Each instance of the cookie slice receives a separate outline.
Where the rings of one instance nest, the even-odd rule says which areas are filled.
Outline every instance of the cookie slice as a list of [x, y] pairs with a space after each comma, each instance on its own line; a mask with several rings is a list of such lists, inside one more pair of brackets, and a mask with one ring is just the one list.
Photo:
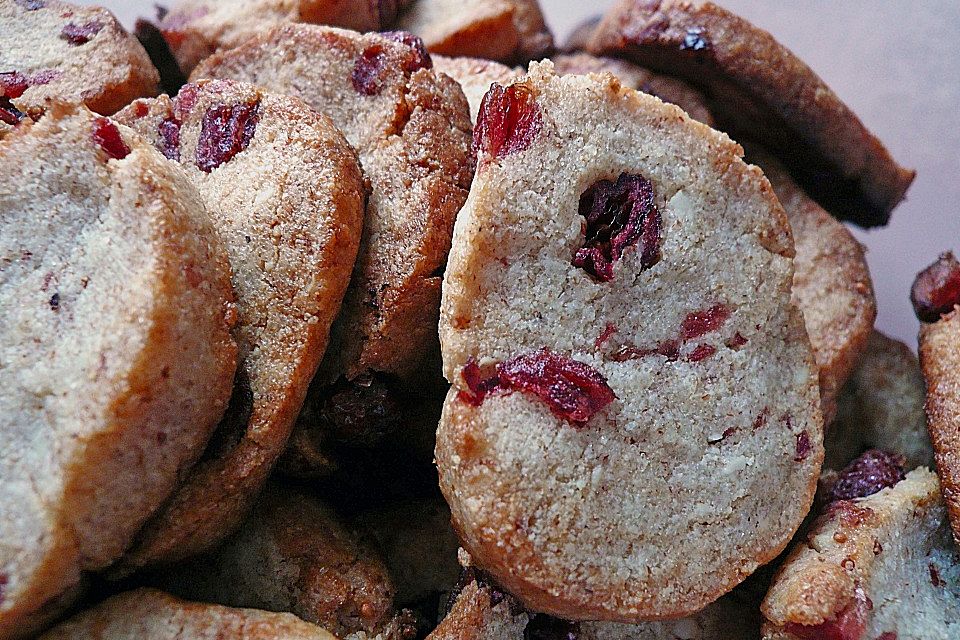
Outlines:
[[692, 118], [713, 127], [715, 121], [706, 104], [706, 99], [702, 93], [681, 80], [658, 74], [623, 60], [595, 56], [585, 53], [555, 55], [553, 59], [557, 72], [561, 74], [581, 74], [609, 72], [618, 77], [625, 86], [656, 96], [665, 102], [677, 105], [688, 113]]
[[[352, 280], [312, 394], [321, 402], [339, 379], [356, 388], [346, 393], [363, 396], [362, 386], [376, 384], [387, 394], [421, 396], [425, 388], [436, 385], [429, 376], [438, 350], [436, 329], [442, 271], [446, 260], [454, 218], [466, 198], [473, 167], [469, 150], [471, 128], [467, 102], [455, 81], [431, 69], [432, 62], [419, 41], [408, 34], [365, 34], [309, 25], [289, 25], [274, 30], [238, 48], [213, 55], [194, 71], [194, 77], [221, 77], [253, 82], [276, 92], [297, 95], [314, 108], [329, 115], [358, 153], [372, 190], [366, 208], [363, 237]], [[290, 50], [299, 52], [294, 60], [289, 57]]]
[[832, 213], [866, 228], [886, 224], [891, 212], [903, 198], [916, 173], [898, 165], [887, 150], [816, 73], [767, 32], [709, 1], [669, 0], [650, 2], [642, 0], [621, 0], [605, 15], [588, 48], [592, 53], [625, 57], [646, 67], [688, 80], [707, 94], [710, 107], [721, 128], [735, 136], [755, 139], [785, 162], [806, 191]]
[[158, 75], [142, 46], [124, 29], [110, 12], [100, 7], [78, 6], [53, 0], [2, 0], [0, 4], [0, 135], [28, 115], [36, 120], [54, 101], [84, 104], [94, 111], [110, 115], [138, 97], [157, 95]]
[[432, 55], [435, 70], [444, 73], [458, 82], [462, 89], [469, 104], [471, 119], [475, 123], [483, 97], [493, 83], [504, 84], [522, 75], [523, 72], [503, 64], [491, 60], [469, 57], [450, 57], [439, 55]]
[[184, 73], [188, 74], [202, 60], [219, 49], [235, 47], [278, 25], [295, 22], [326, 24], [363, 31], [378, 31], [388, 28], [397, 17], [398, 0], [179, 0], [167, 11], [161, 10], [158, 25]]
[[766, 152], [755, 145], [746, 145], [748, 161], [759, 165], [763, 170], [785, 210], [793, 233], [796, 251], [793, 291], [794, 302], [801, 309], [820, 372], [820, 390], [826, 422], [831, 421], [836, 411], [837, 397], [842, 386], [853, 370], [871, 335], [877, 311], [873, 289], [864, 249], [848, 229], [810, 198], [796, 184], [783, 166]]
[[237, 609], [203, 603], [188, 602], [153, 589], [139, 589], [115, 596], [62, 624], [42, 636], [40, 640], [129, 640], [135, 638], [148, 638], [152, 640], [219, 640], [225, 638], [242, 638], [246, 640], [336, 640], [334, 636], [319, 626], [305, 622], [288, 613], [273, 613], [251, 609]]
[[478, 0], [467, 5], [456, 0], [415, 0], [402, 12], [396, 28], [413, 33], [422, 38], [431, 53], [489, 59], [509, 63], [538, 59], [549, 54], [553, 47], [552, 35], [546, 25], [537, 0]]
[[4, 485], [0, 509], [0, 637], [30, 633], [28, 617], [77, 585], [82, 572], [101, 570], [118, 558], [153, 511], [166, 499], [181, 474], [197, 459], [227, 405], [238, 352], [229, 331], [236, 316], [226, 256], [210, 227], [201, 197], [186, 175], [132, 131], [81, 107], [53, 106], [39, 122], [21, 125], [0, 144], [0, 160], [13, 170], [0, 178], [0, 353], [0, 431], [5, 435], [0, 467]]
[[944, 500], [946, 504], [956, 540], [960, 540], [960, 380], [957, 373], [960, 369], [960, 315], [957, 310], [960, 300], [960, 264], [949, 251], [918, 275], [912, 287], [911, 298], [917, 316], [921, 323], [919, 335], [919, 356], [927, 391], [925, 408], [928, 428], [934, 451]]
[[907, 345], [874, 331], [871, 335], [855, 369], [839, 394], [837, 418], [826, 428], [824, 468], [840, 469], [865, 449], [877, 448], [897, 453], [905, 458], [907, 467], [933, 466], [933, 452], [924, 412], [925, 386], [918, 358]]
[[435, 450], [442, 486], [463, 544], [478, 564], [531, 609], [567, 618], [630, 621], [688, 615], [713, 601], [783, 549], [809, 507], [822, 459], [822, 427], [815, 364], [799, 311], [790, 303], [794, 249], [784, 212], [760, 170], [743, 163], [739, 146], [671, 105], [623, 87], [610, 75], [557, 77], [546, 63], [531, 65], [528, 78], [488, 92], [474, 133], [479, 165], [467, 203], [459, 214], [446, 273], [440, 325], [445, 374], [454, 386], [446, 400]]
[[125, 570], [157, 561], [175, 561], [208, 549], [236, 529], [284, 448], [327, 344], [330, 327], [339, 309], [355, 261], [361, 231], [365, 189], [355, 153], [331, 121], [296, 98], [269, 93], [251, 85], [226, 81], [214, 81], [184, 86], [178, 97], [136, 101], [116, 116], [140, 132], [170, 159], [179, 161], [199, 191], [229, 255], [237, 299], [238, 321], [235, 333], [240, 349], [240, 362], [231, 406], [199, 464], [186, 476], [173, 497], [144, 530], [125, 560]]
[[957, 587], [960, 582], [960, 569], [936, 475], [921, 467], [903, 477], [901, 469], [875, 465], [857, 479], [841, 473], [840, 484], [846, 481], [844, 497], [830, 504], [805, 541], [796, 544], [776, 578], [762, 606], [765, 621], [763, 637], [768, 640], [806, 640], [812, 638], [838, 638], [854, 640], [925, 640], [954, 638], [960, 630], [960, 604]]

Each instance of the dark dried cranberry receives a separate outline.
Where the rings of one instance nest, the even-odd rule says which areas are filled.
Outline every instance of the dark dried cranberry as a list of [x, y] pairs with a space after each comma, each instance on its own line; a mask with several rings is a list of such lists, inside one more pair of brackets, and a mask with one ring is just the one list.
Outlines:
[[351, 81], [354, 88], [360, 94], [369, 96], [378, 95], [382, 89], [383, 83], [388, 72], [388, 56], [382, 45], [375, 44], [365, 48], [355, 61], [351, 76]]
[[24, 113], [17, 109], [7, 97], [0, 97], [0, 122], [10, 125], [16, 125], [26, 117]]
[[49, 69], [36, 72], [28, 78], [29, 85], [34, 86], [45, 85], [60, 78], [62, 74], [61, 70]]
[[691, 313], [686, 316], [681, 325], [681, 339], [685, 341], [694, 339], [719, 329], [726, 321], [730, 315], [730, 310], [724, 305], [718, 304], [706, 310]]
[[94, 120], [93, 131], [92, 135], [94, 140], [103, 150], [110, 157], [116, 159], [123, 159], [130, 153], [130, 149], [121, 137], [118, 127], [109, 119], [104, 117], [99, 117]]
[[894, 632], [885, 632], [878, 636], [876, 640], [897, 640], [897, 634]]
[[425, 68], [428, 69], [433, 67], [433, 62], [422, 39], [414, 34], [404, 31], [388, 31], [381, 34], [383, 36], [408, 47], [411, 53], [404, 62], [404, 70], [408, 73], [412, 73], [417, 70]]
[[494, 83], [484, 97], [481, 103], [473, 138], [473, 150], [476, 155], [483, 152], [495, 158], [521, 151], [529, 147], [539, 132], [542, 124], [540, 110], [533, 93], [528, 86], [522, 83], [516, 83], [505, 87]]
[[849, 500], [865, 497], [876, 493], [885, 488], [893, 486], [905, 478], [905, 472], [903, 466], [906, 462], [902, 456], [875, 449], [866, 452], [841, 471], [830, 493], [830, 500]]
[[808, 433], [804, 430], [796, 436], [796, 444], [794, 460], [800, 462], [806, 459], [809, 455], [812, 449]]
[[581, 196], [579, 204], [579, 213], [586, 221], [584, 244], [575, 254], [572, 264], [583, 269], [600, 282], [612, 281], [614, 263], [621, 258], [625, 249], [640, 243], [641, 250], [640, 271], [653, 267], [659, 259], [660, 214], [655, 204], [652, 184], [643, 177], [635, 174], [622, 173], [615, 182], [600, 180], [587, 189]]
[[65, 40], [73, 45], [80, 45], [85, 44], [91, 40], [101, 31], [104, 26], [103, 22], [95, 21], [90, 21], [80, 25], [73, 23], [69, 23], [63, 27], [60, 34], [60, 38]]
[[939, 587], [945, 584], [937, 568], [934, 564], [930, 563], [929, 562], [928, 567], [930, 576], [930, 580], [931, 584], [935, 587]]
[[951, 312], [956, 305], [960, 304], [960, 264], [950, 251], [940, 255], [938, 260], [917, 275], [912, 287], [910, 296], [916, 316], [923, 322], [936, 322], [941, 315]]
[[579, 623], [567, 621], [544, 614], [535, 614], [530, 620], [524, 630], [524, 640], [578, 640], [580, 632]]
[[680, 49], [684, 51], [689, 51], [698, 52], [706, 50], [710, 48], [710, 42], [706, 34], [705, 29], [698, 27], [690, 27], [687, 31], [683, 40], [680, 45]]
[[20, 98], [29, 86], [28, 79], [22, 74], [16, 71], [0, 72], [0, 88], [3, 96], [12, 99]]
[[56, 312], [60, 310], [60, 297], [59, 293], [54, 293], [49, 300], [49, 305], [51, 309]]
[[168, 117], [161, 121], [158, 126], [158, 133], [160, 137], [160, 149], [164, 156], [169, 159], [179, 161], [180, 159], [180, 123], [174, 117]]
[[258, 102], [215, 106], [207, 110], [202, 119], [202, 126], [196, 151], [196, 164], [203, 171], [208, 173], [231, 159], [238, 153], [246, 149], [254, 135], [259, 119], [260, 103]]
[[687, 360], [691, 362], [699, 362], [713, 356], [717, 351], [714, 346], [705, 344], [700, 344], [687, 356]]

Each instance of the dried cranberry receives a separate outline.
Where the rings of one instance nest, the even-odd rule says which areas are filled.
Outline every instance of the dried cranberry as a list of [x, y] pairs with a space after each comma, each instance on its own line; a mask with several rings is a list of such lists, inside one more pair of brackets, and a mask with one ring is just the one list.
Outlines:
[[487, 395], [500, 391], [518, 391], [536, 396], [546, 404], [554, 415], [577, 426], [582, 426], [616, 398], [603, 375], [586, 364], [555, 353], [544, 347], [536, 351], [524, 353], [497, 365], [495, 375], [484, 378], [477, 363], [469, 360], [461, 373], [470, 393], [461, 392], [460, 399], [474, 405], [479, 405]]
[[524, 630], [524, 640], [575, 640], [579, 638], [580, 631], [578, 623], [559, 619], [545, 614], [535, 614], [530, 620]]
[[529, 147], [539, 132], [542, 124], [540, 110], [533, 93], [526, 84], [516, 83], [505, 87], [494, 83], [481, 102], [473, 139], [473, 149], [476, 156], [483, 152], [495, 158], [521, 151]]
[[180, 159], [180, 122], [171, 116], [161, 121], [158, 126], [158, 133], [160, 137], [160, 149], [164, 156], [169, 159], [179, 161]]
[[642, 349], [632, 346], [627, 346], [623, 347], [611, 356], [611, 360], [618, 362], [623, 362], [653, 356], [661, 356], [665, 358], [669, 361], [676, 361], [680, 355], [680, 343], [677, 341], [669, 340], [659, 344], [656, 348], [650, 349]]
[[875, 449], [866, 452], [841, 471], [830, 493], [830, 500], [849, 500], [865, 497], [876, 493], [885, 488], [893, 486], [905, 478], [904, 465], [905, 461], [902, 456]]
[[701, 344], [696, 347], [687, 357], [687, 360], [691, 362], [698, 362], [706, 359], [712, 356], [717, 352], [716, 348], [711, 345]]
[[29, 85], [34, 86], [45, 85], [60, 78], [62, 74], [61, 71], [53, 69], [47, 69], [36, 72], [28, 78]]
[[681, 338], [686, 341], [700, 337], [708, 333], [718, 330], [726, 321], [730, 315], [730, 310], [724, 305], [718, 304], [706, 310], [691, 313], [686, 316], [681, 325]]
[[945, 584], [937, 568], [934, 564], [930, 563], [929, 562], [928, 567], [930, 576], [930, 580], [931, 584], [935, 587], [939, 587]]
[[433, 62], [422, 39], [414, 34], [404, 31], [388, 31], [381, 34], [382, 36], [406, 46], [411, 52], [405, 61], [403, 68], [408, 73], [412, 73], [417, 70], [425, 68], [428, 69], [433, 67]]
[[912, 287], [910, 296], [917, 318], [923, 322], [936, 322], [941, 316], [953, 310], [954, 306], [960, 304], [960, 264], [950, 251], [940, 255], [938, 260], [917, 275]]
[[388, 72], [388, 56], [382, 45], [374, 44], [364, 49], [362, 53], [356, 59], [351, 75], [351, 79], [354, 89], [360, 94], [369, 96], [378, 95], [382, 89], [383, 84]]
[[24, 113], [17, 109], [7, 97], [0, 97], [0, 122], [10, 125], [16, 125], [26, 117]]
[[203, 171], [208, 173], [231, 159], [238, 153], [246, 149], [254, 135], [259, 119], [260, 103], [258, 102], [215, 106], [207, 110], [202, 119], [202, 126], [196, 151], [196, 164]]
[[830, 503], [826, 510], [826, 516], [832, 518], [837, 517], [843, 525], [849, 527], [856, 527], [862, 525], [873, 514], [873, 510], [868, 507], [862, 507], [849, 500], [838, 500]]
[[607, 323], [603, 331], [598, 336], [594, 343], [595, 348], [599, 350], [608, 341], [611, 336], [617, 332], [617, 327], [611, 323]]
[[190, 82], [182, 87], [174, 100], [174, 117], [180, 121], [185, 120], [187, 115], [195, 106], [199, 95], [199, 85]]
[[728, 347], [732, 349], [738, 349], [746, 345], [748, 341], [740, 332], [736, 332], [734, 336], [730, 340], [727, 344]]
[[0, 72], [0, 88], [3, 92], [3, 96], [11, 99], [15, 99], [21, 97], [28, 87], [28, 79], [22, 74], [16, 71]]
[[688, 28], [684, 38], [680, 45], [680, 50], [687, 51], [700, 52], [709, 49], [711, 45], [704, 28], [699, 27]]
[[601, 180], [595, 183], [580, 196], [579, 213], [586, 221], [584, 245], [575, 253], [572, 264], [583, 269], [597, 280], [604, 283], [613, 279], [613, 264], [621, 258], [625, 249], [639, 243], [641, 252], [640, 271], [650, 269], [659, 259], [660, 225], [660, 213], [654, 203], [653, 185], [646, 178], [634, 174], [622, 173], [615, 182]]
[[878, 636], [876, 640], [897, 640], [897, 634], [894, 632], [885, 632]]
[[812, 449], [808, 433], [804, 430], [796, 436], [796, 444], [794, 460], [800, 462], [806, 459], [809, 455]]
[[837, 616], [835, 620], [830, 620], [818, 625], [809, 626], [793, 623], [785, 624], [785, 631], [801, 640], [862, 640], [866, 625], [866, 613], [872, 608], [872, 604], [859, 587], [854, 601]]
[[130, 149], [121, 137], [118, 127], [109, 119], [104, 117], [99, 117], [94, 120], [93, 133], [92, 133], [94, 141], [104, 150], [109, 157], [116, 159], [123, 159], [130, 153]]
[[91, 40], [101, 31], [104, 26], [103, 22], [95, 21], [90, 21], [81, 25], [73, 23], [69, 23], [63, 27], [60, 34], [60, 38], [65, 40], [73, 45], [80, 45], [85, 44]]

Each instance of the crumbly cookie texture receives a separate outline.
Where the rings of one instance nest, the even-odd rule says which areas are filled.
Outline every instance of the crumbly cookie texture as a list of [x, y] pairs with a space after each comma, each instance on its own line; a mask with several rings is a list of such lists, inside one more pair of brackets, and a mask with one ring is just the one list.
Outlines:
[[903, 198], [916, 173], [897, 164], [888, 151], [814, 71], [768, 33], [712, 2], [700, 0], [620, 0], [605, 16], [587, 48], [593, 53], [625, 57], [647, 67], [683, 78], [705, 91], [720, 128], [735, 136], [756, 139], [788, 165], [800, 184], [831, 213], [866, 227], [886, 224], [893, 209]]
[[532, 64], [527, 78], [488, 93], [475, 132], [478, 168], [468, 200], [458, 217], [445, 278], [440, 328], [445, 374], [452, 384], [438, 431], [436, 454], [441, 483], [462, 542], [476, 562], [530, 609], [568, 618], [632, 621], [689, 615], [722, 595], [784, 548], [811, 504], [822, 457], [822, 425], [816, 367], [800, 313], [792, 304], [793, 244], [785, 214], [761, 171], [742, 162], [740, 147], [676, 107], [623, 87], [612, 75], [556, 76], [548, 63]]
[[456, 80], [461, 87], [469, 104], [471, 120], [475, 123], [483, 97], [493, 83], [505, 84], [523, 75], [523, 71], [492, 60], [470, 57], [451, 57], [440, 55], [433, 55], [434, 68]]
[[336, 640], [336, 637], [321, 627], [304, 621], [289, 613], [275, 613], [249, 609], [239, 609], [203, 603], [188, 602], [153, 589], [140, 589], [115, 596], [53, 629], [42, 636], [40, 640], [129, 640], [135, 638], [149, 638], [153, 640], [179, 640], [187, 637], [193, 640], [219, 640], [223, 638], [242, 638], [246, 640]]
[[238, 350], [229, 333], [236, 317], [226, 255], [211, 228], [202, 199], [185, 173], [132, 131], [81, 107], [54, 105], [38, 123], [24, 123], [0, 144], [0, 159], [13, 170], [0, 178], [0, 327], [0, 426], [5, 440], [0, 459], [4, 488], [0, 509], [0, 637], [30, 635], [30, 616], [77, 586], [82, 572], [104, 569], [120, 556], [147, 519], [166, 499], [181, 476], [199, 456], [228, 403]]
[[855, 369], [839, 394], [837, 417], [826, 429], [824, 467], [839, 470], [865, 449], [876, 448], [896, 453], [904, 457], [908, 468], [923, 466], [933, 467], [934, 457], [924, 409], [925, 385], [918, 358], [907, 345], [874, 331], [871, 335]]
[[801, 309], [820, 372], [819, 380], [825, 420], [828, 424], [836, 412], [837, 397], [843, 384], [851, 374], [868, 342], [877, 312], [872, 282], [863, 247], [846, 227], [835, 219], [796, 185], [784, 167], [764, 150], [754, 145], [746, 145], [748, 161], [758, 164], [763, 170], [785, 210], [793, 233], [796, 250], [793, 296], [795, 304]]
[[917, 468], [899, 482], [867, 497], [836, 501], [829, 505], [805, 540], [798, 543], [787, 558], [763, 603], [765, 640], [796, 640], [814, 638], [925, 640], [945, 640], [956, 637], [960, 626], [960, 602], [956, 588], [960, 581], [960, 569], [936, 475], [925, 468]]
[[110, 12], [100, 7], [79, 6], [53, 0], [3, 0], [0, 4], [0, 137], [24, 117], [38, 118], [54, 102], [83, 103], [93, 111], [108, 115], [115, 112], [137, 97], [157, 95], [159, 77], [145, 51], [136, 39], [124, 29]]
[[240, 361], [231, 406], [202, 460], [183, 480], [177, 492], [143, 532], [123, 563], [125, 571], [149, 563], [176, 561], [212, 547], [237, 528], [284, 448], [325, 349], [331, 327], [348, 285], [359, 244], [366, 191], [355, 153], [331, 121], [294, 97], [269, 93], [251, 85], [228, 81], [213, 81], [184, 86], [177, 98], [135, 101], [117, 116], [144, 135], [169, 158], [179, 161], [203, 197], [216, 232], [227, 249], [233, 273], [239, 321], [235, 332], [240, 349]]

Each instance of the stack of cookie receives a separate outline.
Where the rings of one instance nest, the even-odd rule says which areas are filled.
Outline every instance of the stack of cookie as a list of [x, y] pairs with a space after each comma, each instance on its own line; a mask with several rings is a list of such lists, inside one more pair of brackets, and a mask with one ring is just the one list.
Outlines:
[[129, 35], [108, 12], [49, 0], [0, 0], [0, 160], [11, 169], [0, 180], [0, 421], [6, 444], [0, 458], [0, 638], [45, 638], [592, 639], [683, 640], [953, 638], [960, 634], [960, 470], [954, 309], [960, 302], [960, 264], [948, 254], [919, 276], [911, 296], [922, 322], [921, 355], [873, 330], [877, 307], [863, 249], [841, 220], [866, 227], [884, 225], [914, 179], [814, 72], [770, 35], [711, 2], [623, 0], [557, 51], [535, 0], [219, 0], [182, 0]]

